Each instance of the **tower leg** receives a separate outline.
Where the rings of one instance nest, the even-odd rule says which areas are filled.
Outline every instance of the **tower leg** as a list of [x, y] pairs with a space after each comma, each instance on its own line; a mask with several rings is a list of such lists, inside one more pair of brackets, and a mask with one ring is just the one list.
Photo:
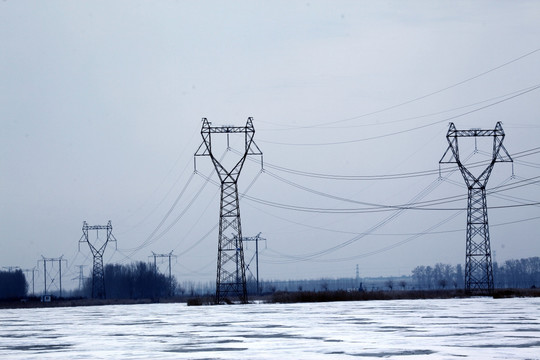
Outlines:
[[467, 226], [466, 251], [465, 282], [465, 291], [470, 294], [479, 295], [492, 295], [494, 287], [490, 240], [487, 211], [486, 193], [484, 187], [480, 188], [469, 188], [468, 195]]
[[221, 186], [221, 199], [219, 228], [218, 249], [217, 275], [216, 284], [216, 303], [220, 304], [224, 302], [230, 301], [229, 296], [237, 298], [243, 303], [247, 303], [247, 292], [244, 257], [240, 216], [237, 184], [235, 180], [230, 182], [224, 181]]
[[105, 289], [104, 272], [103, 261], [103, 257], [98, 255], [94, 255], [93, 267], [92, 286], [92, 298], [104, 299], [106, 298]]

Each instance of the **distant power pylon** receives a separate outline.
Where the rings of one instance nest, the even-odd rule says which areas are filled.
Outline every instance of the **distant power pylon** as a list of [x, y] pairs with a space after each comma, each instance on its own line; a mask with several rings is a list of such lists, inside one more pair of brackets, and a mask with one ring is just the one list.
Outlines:
[[[260, 238], [261, 233], [258, 233], [256, 236], [252, 237], [245, 237], [243, 238], [243, 242], [251, 242], [251, 241], [255, 242], [256, 250], [255, 249], [256, 270], [256, 291], [257, 295], [260, 295], [259, 274], [259, 241], [266, 241], [266, 239], [261, 237]], [[251, 272], [249, 268], [251, 261], [249, 261], [246, 267], [247, 270]]]
[[[196, 151], [195, 156], [209, 156], [221, 181], [221, 194], [219, 228], [216, 291], [216, 303], [223, 303], [231, 295], [238, 297], [242, 303], [247, 303], [247, 292], [240, 212], [238, 190], [238, 178], [248, 155], [258, 155], [262, 157], [262, 153], [253, 140], [255, 132], [253, 124], [253, 119], [249, 117], [245, 127], [222, 126], [218, 127], [212, 127], [210, 122], [204, 117], [201, 132], [203, 142]], [[215, 156], [212, 147], [212, 134], [227, 134], [227, 146], [230, 133], [237, 133], [244, 134], [244, 150], [238, 162], [228, 171]]]
[[84, 267], [87, 265], [78, 265], [79, 269], [79, 273], [78, 277], [72, 278], [72, 280], [78, 280], [79, 285], [78, 287], [79, 291], [82, 291], [84, 284]]
[[172, 254], [173, 251], [169, 252], [171, 253], [165, 254], [157, 254], [153, 252], [152, 251], [152, 256], [154, 259], [154, 271], [156, 275], [158, 271], [157, 266], [157, 258], [168, 258], [168, 273], [169, 287], [168, 292], [169, 296], [173, 296], [173, 283], [172, 279], [171, 262], [171, 258], [177, 258], [177, 256]]
[[[38, 267], [40, 261], [44, 262], [43, 263], [44, 269], [44, 295], [48, 295], [47, 290], [47, 279], [48, 281], [47, 272], [47, 263], [50, 262], [52, 266], [56, 262], [58, 262], [59, 270], [59, 296], [62, 297], [62, 262], [66, 262], [67, 265], [67, 260], [63, 259], [63, 254], [61, 257], [57, 258], [46, 258], [42, 256], [42, 259], [38, 261]], [[52, 286], [55, 282], [55, 278], [51, 278], [51, 284]]]
[[[105, 250], [108, 243], [114, 241], [116, 246], [116, 239], [113, 235], [111, 221], [109, 220], [107, 225], [99, 225], [89, 226], [86, 221], [83, 222], [83, 226], [82, 228], [83, 234], [79, 241], [79, 251], [80, 249], [80, 244], [84, 242], [88, 243], [93, 256], [92, 288], [92, 298], [99, 298], [103, 299], [106, 298], [104, 273], [103, 256]], [[89, 239], [89, 230], [96, 230], [97, 239], [93, 245]], [[99, 235], [99, 230], [106, 230], [106, 239], [100, 242]]]
[[[501, 123], [497, 122], [494, 130], [471, 129], [467, 130], [456, 130], [455, 125], [451, 122], [446, 137], [449, 145], [439, 163], [456, 163], [462, 174], [468, 190], [467, 225], [466, 236], [465, 292], [475, 294], [491, 294], [494, 288], [493, 271], [487, 211], [486, 186], [491, 173], [496, 162], [512, 162], [513, 160], [502, 144], [505, 135]], [[460, 160], [458, 137], [493, 137], [493, 145], [491, 161], [479, 176], [473, 175]]]
[[35, 266], [34, 268], [30, 269], [22, 269], [22, 271], [26, 274], [31, 272], [32, 274], [32, 295], [35, 295], [35, 272], [39, 272], [38, 271]]

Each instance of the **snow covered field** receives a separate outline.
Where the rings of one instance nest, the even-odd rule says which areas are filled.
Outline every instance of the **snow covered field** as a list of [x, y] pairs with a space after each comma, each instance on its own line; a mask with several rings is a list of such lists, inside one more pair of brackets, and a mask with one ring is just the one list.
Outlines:
[[375, 301], [291, 304], [260, 304], [225, 306], [188, 307], [183, 304], [169, 304], [102, 306], [67, 308], [0, 310], [0, 359], [349, 359], [540, 359], [540, 299], [528, 298], [500, 299], [473, 298], [468, 299]]

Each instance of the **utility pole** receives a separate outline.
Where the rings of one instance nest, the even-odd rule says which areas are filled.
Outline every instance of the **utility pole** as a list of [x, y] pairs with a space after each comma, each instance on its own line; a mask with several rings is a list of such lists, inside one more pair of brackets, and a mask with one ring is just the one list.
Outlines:
[[[206, 118], [202, 119], [202, 125], [201, 134], [203, 141], [194, 156], [209, 156], [218, 174], [221, 184], [220, 216], [219, 225], [217, 267], [216, 286], [216, 303], [219, 304], [227, 301], [229, 295], [237, 296], [241, 303], [248, 303], [247, 293], [241, 223], [238, 190], [238, 178], [248, 155], [260, 155], [262, 164], [262, 153], [253, 140], [255, 132], [253, 124], [253, 119], [249, 117], [245, 127], [223, 126], [214, 128]], [[229, 135], [236, 133], [244, 134], [244, 150], [239, 159], [230, 170], [226, 169], [215, 156], [212, 147], [212, 134], [227, 134], [227, 146], [229, 146]]]
[[31, 269], [23, 269], [22, 271], [26, 274], [30, 272], [32, 273], [32, 294], [34, 297], [35, 293], [35, 272], [39, 271], [35, 267]]
[[[256, 250], [255, 249], [256, 270], [256, 291], [257, 295], [260, 295], [259, 274], [259, 247], [258, 245], [259, 241], [266, 241], [266, 239], [259, 236], [262, 234], [259, 232], [256, 236], [252, 237], [245, 237], [243, 238], [243, 242], [251, 242], [251, 241], [255, 242]], [[251, 259], [247, 264], [246, 268], [251, 272], [252, 271], [248, 268], [251, 262]]]
[[[44, 295], [48, 295], [47, 292], [47, 262], [51, 262], [51, 267], [54, 266], [54, 262], [58, 262], [59, 272], [59, 297], [62, 297], [62, 262], [66, 262], [67, 265], [67, 260], [63, 259], [63, 254], [61, 257], [57, 258], [46, 258], [42, 255], [42, 259], [38, 261], [38, 267], [41, 260], [43, 263], [44, 269]], [[51, 280], [51, 285], [54, 284], [55, 280], [53, 277]]]
[[[108, 243], [114, 241], [116, 246], [117, 241], [112, 232], [112, 225], [110, 219], [106, 225], [99, 225], [89, 226], [86, 221], [83, 222], [83, 226], [82, 228], [83, 234], [79, 241], [79, 251], [80, 249], [80, 244], [84, 242], [88, 244], [92, 253], [93, 257], [92, 288], [92, 298], [99, 298], [104, 299], [106, 298], [104, 273], [103, 256], [105, 250]], [[94, 244], [89, 241], [89, 230], [96, 230], [96, 240]], [[99, 238], [99, 230], [106, 230], [106, 240], [100, 240]]]
[[154, 272], [157, 276], [158, 271], [157, 266], [157, 258], [168, 258], [168, 273], [169, 287], [168, 292], [169, 296], [173, 296], [173, 288], [171, 264], [171, 259], [172, 257], [176, 258], [177, 256], [172, 254], [174, 250], [167, 254], [157, 254], [152, 251], [153, 256], [154, 260]]
[[[446, 137], [449, 145], [439, 163], [457, 163], [468, 189], [467, 226], [466, 237], [465, 292], [480, 295], [493, 293], [494, 284], [487, 210], [486, 189], [487, 182], [496, 162], [513, 162], [512, 158], [502, 144], [505, 135], [501, 123], [497, 122], [494, 130], [471, 129], [467, 130], [457, 130], [451, 122]], [[476, 142], [476, 137], [493, 137], [492, 158], [486, 168], [477, 176], [473, 175], [461, 161], [459, 152], [458, 141], [459, 137], [474, 137]]]

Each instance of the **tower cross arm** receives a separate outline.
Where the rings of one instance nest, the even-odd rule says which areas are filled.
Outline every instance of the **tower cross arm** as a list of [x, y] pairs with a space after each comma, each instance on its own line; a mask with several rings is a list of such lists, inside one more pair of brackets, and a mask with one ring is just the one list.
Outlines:
[[460, 130], [456, 129], [454, 124], [450, 122], [450, 126], [447, 134], [447, 138], [450, 137], [483, 137], [500, 136], [504, 137], [505, 135], [504, 131], [502, 128], [502, 124], [500, 121], [496, 123], [495, 129], [479, 129], [475, 128], [466, 130]]

